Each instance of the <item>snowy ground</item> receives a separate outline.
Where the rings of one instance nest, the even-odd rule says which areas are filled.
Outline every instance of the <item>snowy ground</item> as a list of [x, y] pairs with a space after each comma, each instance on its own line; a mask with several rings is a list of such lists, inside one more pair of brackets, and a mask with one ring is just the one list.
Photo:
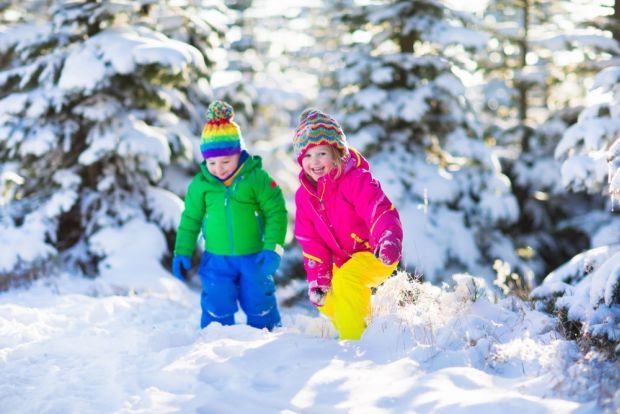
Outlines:
[[226, 327], [215, 325], [199, 331], [199, 295], [171, 278], [159, 280], [158, 289], [139, 291], [110, 285], [101, 279], [93, 281], [68, 277], [39, 281], [32, 288], [0, 294], [0, 413], [155, 413], [178, 412], [217, 413], [430, 413], [586, 413], [611, 412], [620, 406], [618, 393], [606, 401], [607, 410], [598, 405], [609, 391], [600, 386], [602, 375], [619, 367], [604, 363], [595, 369], [584, 365], [575, 344], [562, 339], [554, 329], [555, 321], [540, 313], [528, 310], [521, 302], [509, 299], [495, 305], [484, 298], [471, 302], [470, 278], [458, 279], [454, 290], [405, 282], [404, 274], [389, 280], [379, 291], [374, 302], [376, 317], [360, 342], [336, 341], [327, 323], [307, 309], [283, 309], [283, 327], [272, 333], [241, 325]]

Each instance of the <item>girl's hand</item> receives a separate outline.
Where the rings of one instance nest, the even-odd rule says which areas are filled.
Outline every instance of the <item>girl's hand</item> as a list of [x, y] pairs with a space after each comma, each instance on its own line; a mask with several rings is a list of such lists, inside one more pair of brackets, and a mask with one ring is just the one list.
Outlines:
[[380, 238], [377, 246], [374, 252], [375, 257], [379, 259], [382, 263], [388, 266], [392, 265], [400, 260], [402, 248], [400, 240], [396, 238], [392, 237], [392, 232], [387, 229]]
[[315, 286], [311, 286], [308, 290], [309, 299], [313, 305], [317, 307], [321, 307], [324, 305], [327, 294], [330, 288], [329, 287]]
[[320, 307], [324, 305], [326, 297], [331, 287], [331, 274], [329, 275], [324, 275], [319, 277], [315, 280], [310, 281], [309, 284], [308, 295], [311, 302], [314, 306]]

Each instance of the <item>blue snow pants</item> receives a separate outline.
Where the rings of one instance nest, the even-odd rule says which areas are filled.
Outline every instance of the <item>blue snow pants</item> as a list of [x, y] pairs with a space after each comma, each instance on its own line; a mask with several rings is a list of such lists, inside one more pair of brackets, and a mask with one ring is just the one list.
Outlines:
[[238, 311], [237, 301], [247, 317], [247, 324], [258, 329], [266, 328], [270, 330], [276, 326], [280, 326], [280, 316], [275, 297], [275, 283], [272, 275], [259, 275], [259, 268], [256, 262], [257, 254], [234, 256], [218, 255], [204, 252], [199, 269], [199, 275], [202, 283], [201, 304], [202, 310], [201, 329], [213, 322], [218, 322], [224, 325], [234, 325], [234, 314]]

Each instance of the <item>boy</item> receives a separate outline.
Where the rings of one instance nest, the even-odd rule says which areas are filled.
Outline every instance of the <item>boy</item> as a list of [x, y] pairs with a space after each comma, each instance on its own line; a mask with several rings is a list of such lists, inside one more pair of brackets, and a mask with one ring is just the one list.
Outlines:
[[275, 285], [273, 276], [280, 263], [287, 224], [287, 214], [281, 190], [269, 175], [263, 170], [260, 157], [248, 155], [238, 125], [232, 121], [234, 114], [231, 106], [221, 101], [214, 101], [209, 107], [207, 121], [202, 133], [200, 149], [205, 162], [200, 165], [201, 170], [190, 183], [185, 199], [185, 208], [178, 228], [173, 261], [173, 274], [183, 281], [182, 268], [191, 269], [191, 258], [201, 226], [205, 241], [205, 249], [199, 269], [202, 285], [201, 304], [202, 308], [201, 329], [214, 321], [228, 326], [233, 324], [238, 302], [247, 316], [248, 326], [271, 329], [280, 324], [280, 317], [275, 298]]

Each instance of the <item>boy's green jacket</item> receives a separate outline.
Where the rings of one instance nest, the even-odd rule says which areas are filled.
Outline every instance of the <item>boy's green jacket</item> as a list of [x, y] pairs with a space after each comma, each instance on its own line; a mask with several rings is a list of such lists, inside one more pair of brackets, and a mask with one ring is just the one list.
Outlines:
[[275, 182], [262, 168], [261, 157], [251, 155], [241, 166], [233, 181], [228, 187], [209, 173], [204, 162], [200, 164], [201, 171], [194, 178], [190, 184], [185, 198], [185, 207], [179, 226], [175, 246], [175, 254], [192, 256], [197, 238], [202, 226], [205, 242], [205, 251], [220, 255], [241, 255], [257, 253], [262, 250], [276, 250], [276, 245], [283, 246], [287, 227], [287, 213], [282, 192]]

